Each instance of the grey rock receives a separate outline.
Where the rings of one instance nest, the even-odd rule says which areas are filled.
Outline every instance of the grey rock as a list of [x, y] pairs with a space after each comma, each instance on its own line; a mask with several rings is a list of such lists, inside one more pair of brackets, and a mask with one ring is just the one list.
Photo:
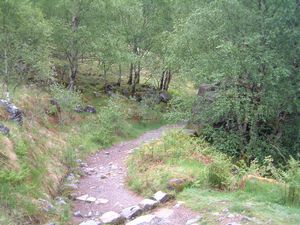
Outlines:
[[140, 216], [143, 212], [143, 210], [138, 206], [133, 206], [126, 208], [122, 210], [121, 215], [127, 219], [128, 220], [135, 218], [138, 216]]
[[125, 218], [121, 215], [113, 211], [109, 211], [109, 212], [104, 213], [100, 218], [103, 223], [106, 224], [110, 224], [114, 225], [121, 224], [125, 221]]
[[157, 201], [161, 203], [164, 203], [168, 201], [169, 199], [170, 201], [171, 196], [168, 194], [161, 191], [159, 191], [155, 193], [152, 198]]
[[86, 215], [84, 216], [87, 218], [91, 218], [92, 216], [92, 212], [91, 211]]
[[198, 216], [194, 218], [187, 221], [185, 225], [190, 225], [200, 222], [202, 220], [202, 216]]
[[2, 133], [4, 135], [9, 135], [10, 131], [10, 129], [2, 124], [0, 124], [0, 133]]
[[9, 114], [10, 115], [10, 119], [16, 122], [20, 125], [24, 124], [23, 123], [23, 118], [24, 116], [22, 111], [12, 103], [6, 100], [0, 99], [0, 106], [4, 107]]
[[159, 202], [151, 199], [145, 199], [139, 203], [139, 206], [145, 211], [146, 211], [150, 210], [158, 206]]
[[74, 111], [78, 113], [83, 113], [84, 112], [84, 108], [80, 105], [76, 105]]
[[176, 190], [174, 191], [178, 192], [182, 191], [187, 184], [187, 181], [183, 179], [174, 178], [168, 181], [168, 189], [171, 190]]
[[83, 217], [80, 211], [77, 211], [73, 213], [73, 216], [76, 217]]
[[41, 207], [45, 212], [49, 212], [54, 210], [55, 208], [50, 202], [44, 199], [38, 199], [38, 200], [40, 203]]
[[165, 92], [162, 92], [159, 94], [159, 98], [160, 102], [168, 103], [171, 99], [171, 96], [168, 92], [164, 91]]
[[128, 223], [125, 224], [127, 225], [159, 225], [161, 220], [162, 219], [160, 219], [154, 215], [143, 215], [145, 216], [141, 216], [132, 221]]
[[89, 105], [84, 108], [84, 112], [90, 113], [94, 114], [97, 113], [96, 109], [94, 109], [96, 108], [90, 105]]
[[56, 204], [61, 206], [62, 205], [66, 205], [67, 204], [63, 198], [59, 197], [58, 197], [54, 200], [56, 200]]
[[103, 179], [107, 179], [109, 177], [105, 175], [101, 175], [100, 178]]
[[80, 223], [80, 225], [101, 225], [101, 223], [97, 221], [93, 220], [90, 220]]

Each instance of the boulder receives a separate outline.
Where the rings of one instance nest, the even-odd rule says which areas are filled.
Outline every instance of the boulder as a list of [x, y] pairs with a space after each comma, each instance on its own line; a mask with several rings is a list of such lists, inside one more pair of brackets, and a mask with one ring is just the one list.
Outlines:
[[137, 217], [138, 216], [140, 216], [143, 212], [143, 210], [138, 206], [132, 206], [127, 208], [126, 208], [122, 210], [121, 215], [127, 219], [128, 220], [130, 220]]
[[152, 198], [153, 199], [161, 203], [164, 203], [168, 201], [169, 199], [170, 201], [171, 196], [168, 194], [161, 191], [159, 191], [155, 193]]
[[171, 100], [171, 96], [168, 92], [164, 91], [160, 93], [159, 96], [159, 101], [162, 102], [167, 103]]
[[10, 131], [10, 129], [2, 124], [0, 124], [0, 133], [2, 133], [4, 135], [9, 135]]
[[169, 180], [168, 183], [168, 189], [171, 190], [176, 190], [174, 191], [179, 192], [183, 190], [187, 184], [187, 181], [184, 179], [172, 178], [174, 179]]
[[116, 225], [124, 223], [125, 219], [123, 216], [113, 211], [109, 211], [109, 212], [104, 213], [100, 218], [103, 223], [105, 224]]
[[159, 202], [151, 199], [145, 199], [139, 203], [139, 206], [145, 211], [146, 211], [150, 210], [158, 206]]
[[98, 112], [96, 110], [93, 106], [89, 105], [84, 108], [84, 112], [91, 113], [95, 114], [96, 113]]
[[143, 215], [145, 216], [141, 216], [132, 221], [128, 223], [125, 224], [127, 225], [159, 225], [161, 220], [162, 219], [160, 219], [154, 215]]
[[0, 99], [0, 106], [3, 106], [9, 114], [10, 115], [10, 119], [16, 122], [20, 125], [24, 124], [23, 123], [23, 112], [17, 107], [12, 103], [6, 100]]

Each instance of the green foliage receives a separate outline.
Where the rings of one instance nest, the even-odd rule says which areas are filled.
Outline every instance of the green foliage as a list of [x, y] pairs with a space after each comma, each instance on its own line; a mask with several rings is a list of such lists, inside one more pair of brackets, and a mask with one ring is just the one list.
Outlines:
[[231, 184], [232, 186], [232, 176], [233, 178], [232, 171], [232, 164], [228, 159], [221, 155], [220, 156], [219, 158], [215, 157], [212, 163], [208, 165], [208, 183], [211, 187], [221, 189], [227, 189]]
[[300, 162], [292, 158], [292, 159], [289, 160], [288, 166], [288, 170], [285, 172], [283, 172], [283, 179], [285, 180], [286, 184], [286, 190], [284, 198], [285, 202], [289, 204], [300, 205]]
[[169, 109], [167, 113], [165, 115], [164, 113], [164, 118], [168, 121], [173, 123], [185, 121], [188, 121], [192, 119], [193, 111], [192, 109], [195, 101], [195, 97], [188, 95], [175, 95], [177, 96], [173, 96], [173, 97], [169, 103]]
[[216, 84], [217, 94], [213, 101], [203, 101], [198, 118], [213, 128], [213, 132], [208, 136], [215, 144], [219, 145], [221, 141], [225, 139], [225, 143], [221, 142], [221, 149], [237, 157], [252, 159], [258, 157], [261, 162], [267, 155], [272, 155], [278, 164], [290, 155], [296, 156], [299, 148], [299, 97], [299, 89], [297, 85], [299, 81], [299, 43], [300, 37], [299, 24], [294, 21], [299, 21], [299, 4], [292, 0], [283, 2], [279, 1], [250, 2], [246, 1], [223, 0], [221, 1], [200, 1], [188, 18], [178, 25], [173, 38], [174, 54], [181, 63], [181, 72], [195, 80], [197, 84], [209, 83]]
[[50, 86], [50, 92], [53, 97], [59, 104], [63, 111], [64, 110], [69, 111], [73, 111], [75, 108], [75, 106], [83, 104], [82, 103], [82, 97], [80, 93], [75, 91], [70, 91], [61, 85], [57, 84], [54, 84]]
[[100, 112], [98, 116], [98, 125], [96, 129], [95, 138], [94, 136], [94, 141], [104, 147], [106, 147], [113, 143], [115, 136], [123, 134], [126, 129], [128, 126], [125, 115], [124, 115], [120, 105], [119, 105], [112, 99], [111, 98], [108, 102], [107, 106], [103, 107]]

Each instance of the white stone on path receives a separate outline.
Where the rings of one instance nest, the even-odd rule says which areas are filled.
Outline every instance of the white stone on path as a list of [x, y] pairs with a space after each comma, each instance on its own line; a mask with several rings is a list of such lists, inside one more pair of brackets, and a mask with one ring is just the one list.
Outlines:
[[99, 200], [98, 198], [95, 202], [95, 204], [99, 205], [100, 204], [105, 204], [109, 202], [109, 200], [101, 198]]
[[139, 203], [139, 205], [142, 209], [146, 211], [149, 210], [150, 210], [158, 206], [159, 202], [158, 202], [154, 200], [149, 199], [145, 199]]
[[99, 225], [102, 223], [93, 220], [90, 220], [80, 223], [80, 225]]
[[82, 195], [82, 196], [76, 198], [76, 200], [83, 201], [91, 203], [96, 201], [97, 199], [94, 197], [92, 197], [87, 194], [86, 195]]
[[167, 202], [170, 198], [170, 195], [161, 191], [156, 192], [153, 196], [153, 200], [154, 199], [159, 202], [163, 203]]
[[157, 217], [154, 215], [143, 215], [145, 216], [141, 216], [132, 221], [128, 223], [125, 224], [127, 225], [157, 225], [159, 224], [161, 220]]
[[113, 211], [109, 211], [109, 212], [104, 213], [100, 218], [103, 223], [106, 224], [114, 224], [112, 225], [118, 224], [122, 224], [124, 222], [125, 218], [119, 214]]

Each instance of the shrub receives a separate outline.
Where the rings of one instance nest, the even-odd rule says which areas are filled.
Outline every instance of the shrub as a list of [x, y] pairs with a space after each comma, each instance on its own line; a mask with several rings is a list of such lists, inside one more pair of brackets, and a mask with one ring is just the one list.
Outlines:
[[232, 164], [228, 159], [221, 155], [219, 156], [214, 158], [213, 162], [208, 166], [208, 174], [207, 178], [208, 183], [211, 187], [223, 190], [223, 189], [227, 189], [233, 184], [231, 183], [233, 176], [231, 172], [232, 170]]

